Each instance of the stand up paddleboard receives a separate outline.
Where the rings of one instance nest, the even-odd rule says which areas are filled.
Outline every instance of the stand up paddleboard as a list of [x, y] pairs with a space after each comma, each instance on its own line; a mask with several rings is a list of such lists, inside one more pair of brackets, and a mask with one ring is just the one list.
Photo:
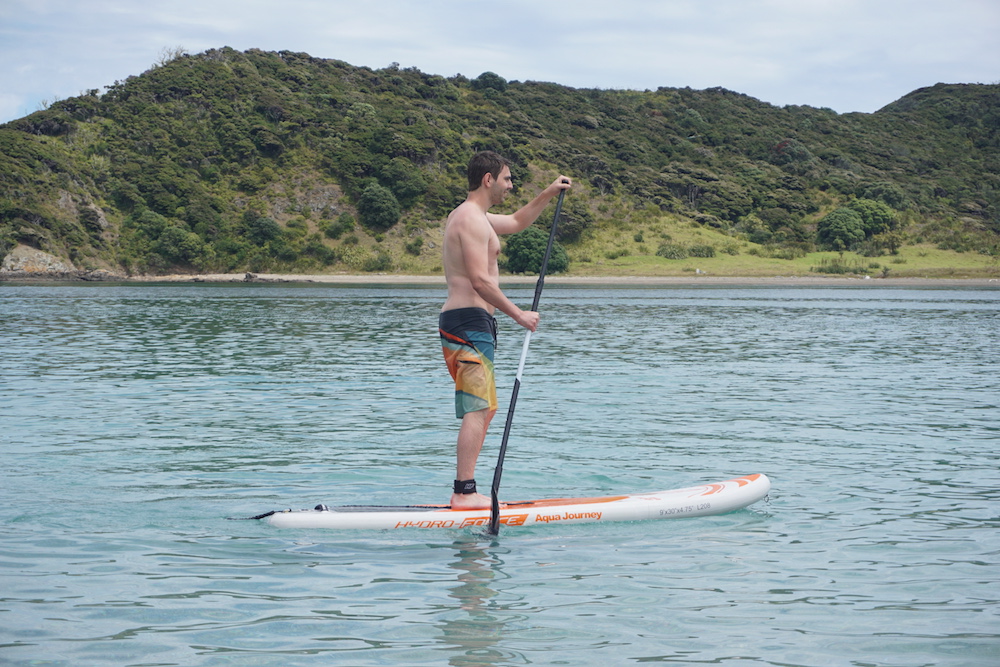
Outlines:
[[[770, 490], [770, 480], [763, 474], [758, 473], [726, 481], [679, 489], [640, 494], [583, 498], [566, 498], [500, 503], [499, 522], [506, 526], [547, 525], [591, 522], [632, 521], [704, 516], [722, 514], [746, 507], [764, 498]], [[488, 526], [491, 519], [491, 510], [454, 510], [445, 505], [391, 506], [346, 506], [330, 508], [320, 505], [313, 509], [272, 511], [248, 519], [262, 520], [280, 528], [375, 529], [418, 528], [457, 529]]]

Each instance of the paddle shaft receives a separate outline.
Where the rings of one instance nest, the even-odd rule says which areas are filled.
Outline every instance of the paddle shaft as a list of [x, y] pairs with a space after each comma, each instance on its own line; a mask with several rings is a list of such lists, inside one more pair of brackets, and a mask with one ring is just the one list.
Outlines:
[[[491, 517], [489, 527], [489, 534], [497, 535], [499, 531], [499, 505], [498, 494], [505, 456], [524, 367], [531, 337], [531, 330], [527, 330], [524, 340], [506, 419], [503, 435], [491, 488]], [[537, 312], [548, 263], [554, 243], [559, 218], [566, 190], [560, 191], [546, 249], [543, 258], [536, 284], [531, 310]]]

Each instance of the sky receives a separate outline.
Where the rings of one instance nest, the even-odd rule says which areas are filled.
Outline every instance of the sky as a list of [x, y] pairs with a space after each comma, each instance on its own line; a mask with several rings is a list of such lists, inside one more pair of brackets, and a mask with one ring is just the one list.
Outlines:
[[873, 112], [912, 91], [939, 83], [1000, 83], [1000, 0], [570, 0], [562, 3], [525, 0], [0, 0], [0, 123], [25, 116], [50, 104], [146, 71], [168, 53], [179, 48], [192, 55], [227, 45], [238, 50], [293, 51], [379, 69], [395, 63], [431, 74], [476, 76], [490, 70], [509, 80], [551, 82], [577, 88], [653, 90], [659, 87], [726, 88], [778, 106], [801, 105], [830, 108], [838, 112]]

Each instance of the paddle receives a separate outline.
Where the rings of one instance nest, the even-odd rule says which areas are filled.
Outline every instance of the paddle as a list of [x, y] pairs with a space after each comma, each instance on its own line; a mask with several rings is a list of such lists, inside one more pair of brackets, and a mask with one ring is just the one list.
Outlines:
[[[502, 441], [494, 474], [491, 490], [491, 516], [488, 533], [492, 535], [498, 535], [499, 529], [499, 506], [498, 493], [507, 446], [528, 349], [531, 336], [531, 331], [527, 329], [524, 341], [505, 424]], [[539, 272], [531, 310], [537, 312], [548, 262], [554, 243], [559, 218], [566, 190], [560, 191], [548, 241]]]

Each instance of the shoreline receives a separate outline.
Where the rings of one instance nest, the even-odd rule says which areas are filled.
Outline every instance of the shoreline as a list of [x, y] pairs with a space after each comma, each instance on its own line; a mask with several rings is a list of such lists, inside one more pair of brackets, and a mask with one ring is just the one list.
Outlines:
[[[370, 273], [360, 274], [274, 274], [265, 273], [182, 274], [126, 276], [104, 271], [87, 272], [0, 272], [0, 283], [52, 283], [57, 282], [146, 284], [157, 283], [228, 283], [364, 285], [369, 284], [434, 285], [446, 286], [444, 276], [412, 275]], [[838, 276], [566, 276], [545, 276], [546, 284], [574, 286], [727, 286], [928, 286], [968, 286], [1000, 288], [1000, 278], [950, 278]], [[501, 284], [520, 285], [536, 284], [536, 275], [500, 275]]]

